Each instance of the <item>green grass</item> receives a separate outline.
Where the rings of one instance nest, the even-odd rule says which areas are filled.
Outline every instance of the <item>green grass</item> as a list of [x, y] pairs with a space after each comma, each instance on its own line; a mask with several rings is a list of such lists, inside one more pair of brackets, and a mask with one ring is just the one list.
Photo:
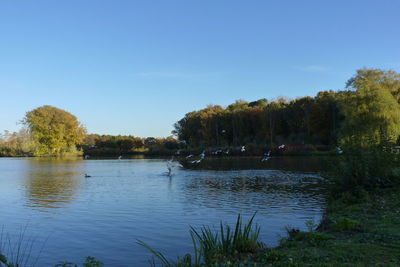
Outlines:
[[269, 257], [277, 260], [270, 262], [265, 255], [260, 255], [255, 262], [257, 266], [400, 266], [400, 195], [399, 189], [388, 189], [375, 193], [369, 200], [344, 206], [341, 199], [332, 201], [330, 205], [336, 205], [335, 209], [327, 214], [320, 231], [304, 233], [303, 232], [295, 233], [293, 237], [287, 239], [277, 248], [271, 249], [269, 253], [274, 253], [283, 257]]

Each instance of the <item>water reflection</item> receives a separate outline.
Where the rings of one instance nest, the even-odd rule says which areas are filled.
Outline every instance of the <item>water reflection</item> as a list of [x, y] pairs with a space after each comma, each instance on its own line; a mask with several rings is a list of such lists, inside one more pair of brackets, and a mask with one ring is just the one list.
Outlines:
[[[262, 170], [242, 170], [244, 171], [220, 172], [213, 172], [205, 171], [201, 172], [193, 171], [186, 180], [185, 187], [183, 191], [187, 201], [194, 204], [209, 207], [213, 206], [226, 211], [238, 210], [248, 210], [264, 212], [274, 208], [313, 209], [316, 207], [320, 208], [321, 203], [324, 203], [326, 186], [325, 181], [319, 175], [311, 174], [303, 174], [280, 171]], [[198, 177], [195, 179], [190, 179], [191, 174]]]
[[49, 209], [60, 208], [71, 202], [74, 198], [81, 179], [81, 168], [83, 161], [79, 159], [47, 159], [35, 158], [27, 161], [28, 167], [27, 165], [25, 176], [25, 183], [27, 198], [28, 200], [26, 205], [29, 207], [35, 208], [41, 211], [49, 211]]
[[[86, 255], [100, 255], [99, 259], [107, 266], [147, 266], [147, 259], [152, 257], [146, 250], [135, 243], [136, 238], [143, 240], [163, 251], [169, 259], [190, 251], [192, 244], [188, 231], [189, 224], [196, 228], [202, 225], [218, 226], [221, 220], [231, 225], [235, 223], [237, 213], [250, 217], [257, 210], [256, 222], [262, 227], [261, 240], [270, 246], [276, 245], [279, 241], [278, 233], [284, 235], [284, 226], [289, 224], [300, 229], [305, 228], [304, 222], [311, 219], [319, 221], [324, 205], [324, 183], [317, 173], [292, 171], [292, 169], [316, 166], [314, 159], [296, 158], [281, 161], [287, 164], [286, 168], [273, 170], [259, 167], [247, 169], [252, 164], [260, 164], [260, 159], [254, 158], [244, 159], [219, 160], [206, 159], [202, 164], [208, 162], [212, 165], [204, 165], [195, 170], [175, 167], [171, 178], [161, 174], [166, 171], [166, 159], [79, 160], [37, 159], [0, 159], [0, 208], [2, 212], [1, 218], [8, 230], [28, 219], [30, 223], [29, 233], [37, 234], [42, 240], [47, 240], [49, 231], [53, 234], [48, 241], [37, 266], [54, 266], [54, 263], [66, 260], [79, 263]], [[231, 170], [219, 171], [230, 166], [236, 166]], [[92, 178], [84, 179], [84, 173], [90, 174]], [[19, 233], [16, 226], [14, 233]]]
[[191, 163], [184, 158], [180, 158], [179, 161], [185, 168], [190, 169], [217, 170], [238, 170], [249, 169], [257, 170], [261, 169], [293, 171], [302, 172], [319, 172], [324, 171], [331, 165], [335, 158], [331, 157], [273, 157], [266, 161], [261, 162], [261, 157], [233, 157], [207, 158], [207, 157], [200, 163]]

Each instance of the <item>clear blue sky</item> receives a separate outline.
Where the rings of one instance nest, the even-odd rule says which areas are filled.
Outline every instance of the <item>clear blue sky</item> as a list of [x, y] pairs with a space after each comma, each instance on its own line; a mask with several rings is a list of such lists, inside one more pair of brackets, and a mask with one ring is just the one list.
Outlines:
[[62, 1], [0, 1], [0, 3], [0, 130], [17, 130], [22, 126], [16, 124], [28, 111], [45, 104], [57, 106], [75, 114], [91, 133], [110, 134], [129, 134], [137, 136], [169, 136], [173, 123], [190, 111], [202, 108], [209, 104], [227, 105], [238, 99], [250, 101], [265, 97], [269, 99], [281, 96], [295, 97], [316, 94], [319, 90], [343, 89], [346, 81], [358, 68], [369, 67], [400, 70], [400, 24], [399, 20], [400, 0], [358, 1], [311, 1], [223, 0], [179, 1], [168, 0]]

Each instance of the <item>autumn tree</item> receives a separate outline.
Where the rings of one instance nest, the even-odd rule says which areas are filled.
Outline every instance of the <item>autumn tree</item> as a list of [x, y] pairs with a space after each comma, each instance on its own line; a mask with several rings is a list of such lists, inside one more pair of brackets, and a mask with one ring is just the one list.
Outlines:
[[74, 115], [66, 111], [49, 105], [46, 105], [27, 112], [23, 121], [23, 122], [29, 130], [34, 146], [33, 151], [36, 156], [45, 155], [60, 155], [72, 152], [76, 152], [76, 145], [82, 143], [85, 136], [85, 129]]

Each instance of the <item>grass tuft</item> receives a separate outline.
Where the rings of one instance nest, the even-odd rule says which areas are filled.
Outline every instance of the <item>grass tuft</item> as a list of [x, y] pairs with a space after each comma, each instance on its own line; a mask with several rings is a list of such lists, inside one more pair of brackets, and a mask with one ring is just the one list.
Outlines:
[[214, 264], [218, 264], [224, 262], [235, 262], [238, 258], [238, 256], [245, 254], [252, 254], [257, 252], [264, 247], [259, 241], [260, 227], [252, 225], [256, 214], [253, 215], [247, 223], [243, 223], [241, 215], [239, 214], [236, 221], [235, 227], [231, 229], [231, 226], [220, 223], [219, 231], [214, 231], [208, 226], [203, 226], [198, 230], [190, 226], [190, 233], [192, 240], [194, 251], [194, 255], [188, 254], [182, 259], [178, 258], [177, 262], [171, 262], [160, 252], [156, 250], [141, 240], [136, 242], [150, 251], [154, 257], [160, 261], [162, 265], [167, 267], [174, 266], [192, 266], [194, 267]]

